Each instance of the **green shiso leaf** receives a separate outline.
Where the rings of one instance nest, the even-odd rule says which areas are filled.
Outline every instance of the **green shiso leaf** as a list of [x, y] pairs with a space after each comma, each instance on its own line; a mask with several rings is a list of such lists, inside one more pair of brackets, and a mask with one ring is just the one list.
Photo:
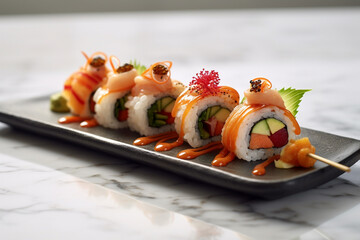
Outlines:
[[286, 109], [288, 109], [295, 117], [298, 112], [297, 110], [298, 108], [300, 103], [303, 96], [306, 92], [311, 91], [310, 89], [303, 89], [297, 90], [299, 89], [294, 89], [290, 87], [291, 88], [284, 89], [286, 88], [283, 88], [279, 90], [278, 91], [282, 98], [283, 98]]
[[130, 64], [132, 64], [137, 71], [140, 76], [146, 69], [146, 66], [141, 64], [140, 62], [137, 62], [137, 60], [132, 60], [131, 59]]
[[[283, 88], [279, 90], [278, 91], [280, 95], [284, 101], [285, 107], [293, 114], [294, 118], [298, 112], [297, 110], [303, 96], [306, 92], [311, 91], [311, 89], [303, 89], [297, 90], [299, 89], [294, 89], [290, 87], [291, 88], [284, 89], [286, 88]], [[241, 104], [243, 104], [246, 99], [244, 96], [240, 103]]]

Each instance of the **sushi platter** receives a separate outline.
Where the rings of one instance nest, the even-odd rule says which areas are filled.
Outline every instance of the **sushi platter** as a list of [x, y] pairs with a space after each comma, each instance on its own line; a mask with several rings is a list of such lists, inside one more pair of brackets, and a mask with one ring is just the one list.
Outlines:
[[[268, 166], [266, 176], [256, 176], [252, 174], [252, 170], [257, 163], [236, 160], [223, 167], [216, 167], [210, 164], [217, 152], [208, 153], [191, 160], [185, 160], [175, 157], [180, 150], [189, 148], [189, 145], [185, 144], [169, 151], [163, 152], [154, 151], [154, 144], [143, 146], [134, 146], [133, 141], [141, 135], [126, 128], [115, 130], [100, 126], [93, 128], [81, 128], [78, 123], [64, 124], [59, 124], [58, 119], [68, 114], [62, 113], [56, 113], [49, 111], [49, 95], [41, 97], [21, 100], [17, 102], [0, 102], [0, 121], [17, 128], [36, 133], [41, 136], [50, 137], [77, 144], [81, 147], [93, 149], [141, 163], [161, 168], [168, 171], [211, 184], [267, 199], [274, 199], [310, 189], [325, 183], [341, 175], [344, 172], [320, 162], [316, 162], [313, 168], [303, 168], [281, 169], [276, 168], [272, 165]], [[316, 148], [317, 154], [350, 167], [360, 159], [360, 141], [310, 129], [302, 128], [301, 135], [309, 137]]]
[[[187, 86], [171, 77], [172, 61], [155, 62], [149, 68], [135, 61], [123, 64], [113, 54], [108, 58], [104, 52], [95, 52], [89, 57], [86, 53], [82, 52], [86, 60], [85, 64], [67, 78], [60, 93], [15, 103], [3, 103], [0, 107], [0, 121], [16, 127], [35, 132], [45, 136], [54, 137], [128, 159], [162, 168], [169, 171], [222, 187], [265, 198], [277, 198], [315, 187], [340, 175], [360, 158], [360, 141], [355, 140], [300, 127], [296, 117], [301, 99], [310, 89], [295, 89], [291, 88], [273, 89], [271, 81], [263, 77], [258, 77], [250, 80], [250, 87], [244, 91], [243, 100], [237, 90], [229, 86], [220, 86], [219, 72], [202, 69]], [[110, 62], [111, 70], [106, 64]]]

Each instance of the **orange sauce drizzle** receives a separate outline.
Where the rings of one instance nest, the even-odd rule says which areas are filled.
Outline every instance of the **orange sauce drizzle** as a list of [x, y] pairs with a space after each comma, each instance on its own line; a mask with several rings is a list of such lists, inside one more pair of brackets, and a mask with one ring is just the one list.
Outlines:
[[211, 152], [215, 150], [222, 149], [223, 147], [223, 146], [220, 141], [215, 141], [217, 142], [212, 142], [204, 146], [197, 148], [192, 149], [188, 149], [181, 151], [177, 154], [177, 157], [181, 159], [193, 159], [201, 155]]
[[58, 121], [58, 123], [63, 124], [73, 123], [82, 122], [88, 120], [92, 119], [90, 118], [92, 117], [88, 117], [72, 116], [64, 116], [66, 117], [61, 117]]
[[235, 143], [237, 138], [238, 131], [242, 123], [246, 116], [267, 106], [265, 105], [243, 105], [242, 107], [232, 114], [231, 119], [230, 116], [224, 127], [223, 131], [222, 142], [226, 148], [230, 150], [231, 152], [235, 152], [236, 147]]
[[177, 99], [173, 108], [172, 112], [172, 116], [176, 118], [176, 114], [182, 105], [187, 105], [187, 106], [183, 114], [182, 119], [180, 132], [177, 140], [173, 142], [169, 143], [167, 143], [163, 141], [158, 142], [155, 147], [155, 151], [168, 151], [174, 148], [182, 145], [184, 141], [183, 138], [184, 134], [184, 130], [183, 127], [185, 123], [187, 114], [189, 113], [193, 105], [199, 101], [202, 97], [201, 95], [194, 95], [190, 93], [190, 89], [182, 93]]
[[115, 90], [103, 89], [106, 91], [99, 99], [97, 103], [98, 104], [100, 104], [103, 99], [110, 94], [119, 92], [128, 91], [133, 88], [134, 85], [135, 87], [135, 82], [132, 86], [124, 88], [116, 89]]
[[91, 118], [93, 119], [86, 120], [81, 122], [80, 125], [81, 127], [86, 128], [90, 128], [95, 127], [99, 125], [95, 118]]
[[183, 142], [183, 138], [179, 136], [177, 140], [175, 142], [169, 143], [163, 141], [159, 141], [155, 146], [154, 150], [157, 151], [168, 151], [174, 148], [182, 145], [184, 141]]
[[149, 144], [158, 141], [164, 141], [179, 137], [175, 131], [170, 131], [172, 132], [168, 132], [155, 135], [151, 136], [136, 138], [138, 139], [134, 140], [133, 145], [140, 146], [148, 145]]
[[[198, 95], [194, 94], [188, 89], [189, 90], [183, 92], [177, 99], [173, 108], [172, 112], [172, 116], [175, 117], [181, 106], [186, 106], [186, 108], [182, 116], [181, 125], [180, 131], [178, 139], [174, 142], [168, 143], [162, 141], [155, 145], [155, 151], [168, 151], [183, 144], [184, 130], [185, 122], [188, 114], [194, 105], [199, 101], [205, 97], [204, 95]], [[238, 101], [239, 95], [236, 90], [230, 87], [224, 86], [223, 86], [219, 88], [218, 95], [222, 92], [226, 91], [227, 94], [233, 97]]]
[[235, 154], [224, 147], [220, 152], [221, 153], [217, 154], [212, 162], [212, 165], [215, 166], [220, 167], [225, 166], [229, 163], [235, 159]]
[[301, 129], [297, 121], [290, 111], [286, 109], [282, 109], [284, 108], [281, 109], [284, 111], [285, 116], [287, 116], [291, 121], [295, 129], [294, 132], [297, 136], [298, 135], [301, 133]]
[[270, 157], [265, 161], [262, 163], [255, 166], [252, 172], [253, 176], [254, 175], [260, 176], [265, 174], [266, 172], [265, 167], [266, 167], [276, 160], [280, 159], [280, 155], [277, 155]]

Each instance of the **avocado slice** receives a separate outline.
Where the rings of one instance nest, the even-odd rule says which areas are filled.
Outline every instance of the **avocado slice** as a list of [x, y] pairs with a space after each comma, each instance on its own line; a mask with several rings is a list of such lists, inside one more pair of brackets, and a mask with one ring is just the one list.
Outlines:
[[251, 132], [252, 133], [260, 134], [270, 136], [271, 134], [270, 135], [270, 130], [266, 120], [264, 120], [266, 119], [262, 120], [256, 123], [253, 128]]
[[217, 106], [215, 106], [211, 107], [210, 113], [210, 117], [214, 116], [221, 108], [218, 104]]
[[169, 104], [173, 101], [175, 100], [171, 97], [165, 97], [161, 99], [161, 109], [163, 109]]
[[173, 108], [175, 104], [175, 101], [174, 100], [168, 104], [163, 110], [166, 112], [171, 113]]
[[278, 120], [274, 118], [270, 118], [266, 119], [266, 121], [270, 129], [271, 134], [273, 134], [280, 130], [281, 129], [285, 127], [285, 124]]
[[230, 110], [229, 110], [225, 108], [221, 108], [214, 116], [219, 122], [225, 122], [228, 117], [230, 114], [231, 113]]

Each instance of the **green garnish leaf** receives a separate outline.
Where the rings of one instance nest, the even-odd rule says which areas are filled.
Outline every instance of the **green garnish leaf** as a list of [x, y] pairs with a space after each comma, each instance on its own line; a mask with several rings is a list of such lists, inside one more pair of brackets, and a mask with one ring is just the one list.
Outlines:
[[[303, 96], [306, 92], [311, 91], [311, 89], [303, 89], [297, 90], [299, 89], [294, 89], [290, 87], [291, 88], [284, 89], [286, 88], [283, 88], [279, 90], [278, 91], [284, 102], [286, 109], [287, 109], [293, 114], [294, 118], [298, 112], [297, 110]], [[247, 97], [243, 97], [240, 103], [241, 104], [243, 104], [245, 102], [246, 98]]]
[[299, 89], [294, 89], [290, 87], [291, 88], [284, 89], [286, 88], [283, 88], [279, 90], [278, 91], [282, 98], [283, 98], [286, 109], [287, 109], [293, 114], [294, 118], [298, 112], [297, 110], [303, 96], [306, 92], [311, 91], [311, 89], [303, 89], [297, 90]]
[[240, 104], [243, 104], [245, 102], [246, 98], [245, 96], [244, 96], [241, 101]]
[[134, 67], [137, 71], [140, 76], [146, 69], [147, 69], [145, 65], [143, 65], [139, 62], [136, 61], [138, 60], [132, 60], [131, 59], [130, 64], [134, 66]]

